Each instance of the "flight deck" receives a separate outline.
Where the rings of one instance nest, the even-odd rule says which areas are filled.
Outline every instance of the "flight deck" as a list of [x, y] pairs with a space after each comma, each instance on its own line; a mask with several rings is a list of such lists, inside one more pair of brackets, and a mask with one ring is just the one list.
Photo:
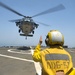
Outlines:
[[[32, 59], [31, 49], [23, 50], [22, 48], [22, 50], [18, 48], [14, 48], [10, 47], [11, 48], [6, 47], [8, 48], [4, 47], [1, 47], [0, 50], [0, 75], [36, 75], [36, 68], [34, 64], [34, 61]], [[74, 67], [75, 67], [75, 49], [68, 49], [66, 48], [67, 51], [72, 55]]]

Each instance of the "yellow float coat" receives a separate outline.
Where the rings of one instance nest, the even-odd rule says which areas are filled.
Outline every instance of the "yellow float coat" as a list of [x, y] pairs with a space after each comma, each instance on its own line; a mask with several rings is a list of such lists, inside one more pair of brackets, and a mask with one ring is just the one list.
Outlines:
[[52, 48], [54, 47], [43, 49], [45, 50], [41, 50], [40, 45], [41, 44], [38, 44], [35, 49], [34, 53], [33, 54], [33, 60], [36, 62], [40, 62], [41, 64], [42, 70], [42, 74], [40, 75], [55, 75], [57, 71], [62, 71], [63, 70], [66, 75], [75, 75], [75, 70], [73, 70], [70, 72], [71, 69], [73, 69], [72, 59], [69, 53], [61, 47], [60, 46], [58, 47]]

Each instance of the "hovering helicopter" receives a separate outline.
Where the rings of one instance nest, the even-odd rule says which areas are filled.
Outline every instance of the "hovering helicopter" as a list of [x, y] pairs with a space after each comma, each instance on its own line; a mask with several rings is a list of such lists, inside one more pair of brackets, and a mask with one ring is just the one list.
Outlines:
[[[26, 40], [28, 35], [28, 37], [33, 37], [34, 32], [35, 28], [38, 28], [39, 24], [35, 23], [33, 19], [31, 18], [35, 17], [49, 13], [55, 12], [58, 11], [65, 9], [65, 7], [61, 4], [60, 4], [55, 7], [54, 7], [42, 12], [32, 16], [33, 17], [27, 16], [26, 16], [16, 11], [8, 6], [1, 2], [0, 1], [0, 6], [1, 6], [9, 10], [18, 15], [24, 17], [22, 19], [10, 20], [11, 22], [15, 22], [16, 23], [16, 27], [17, 25], [19, 29], [18, 32], [19, 32], [21, 36], [26, 36]], [[47, 24], [41, 23], [40, 24], [46, 25], [47, 27]]]

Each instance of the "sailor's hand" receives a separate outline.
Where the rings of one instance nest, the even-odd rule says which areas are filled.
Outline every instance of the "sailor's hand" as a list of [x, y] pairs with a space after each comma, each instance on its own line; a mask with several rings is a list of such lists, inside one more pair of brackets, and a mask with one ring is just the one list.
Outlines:
[[63, 72], [59, 71], [61, 72], [56, 72], [56, 75], [65, 75], [64, 72]]
[[40, 36], [39, 43], [41, 46], [42, 42], [42, 36]]

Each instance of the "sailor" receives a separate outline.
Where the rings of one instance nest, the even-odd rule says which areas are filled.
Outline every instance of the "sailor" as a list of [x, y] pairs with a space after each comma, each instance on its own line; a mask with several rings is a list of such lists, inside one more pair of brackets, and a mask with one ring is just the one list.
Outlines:
[[64, 42], [64, 37], [62, 33], [57, 30], [52, 30], [49, 32], [48, 33], [46, 37], [45, 42], [48, 47], [49, 48], [42, 49], [41, 51], [42, 37], [41, 35], [39, 42], [34, 51], [33, 56], [33, 60], [36, 62], [40, 62], [41, 64], [42, 70], [42, 74], [40, 75], [75, 75], [75, 70], [73, 68], [72, 58], [70, 54], [63, 48]]

